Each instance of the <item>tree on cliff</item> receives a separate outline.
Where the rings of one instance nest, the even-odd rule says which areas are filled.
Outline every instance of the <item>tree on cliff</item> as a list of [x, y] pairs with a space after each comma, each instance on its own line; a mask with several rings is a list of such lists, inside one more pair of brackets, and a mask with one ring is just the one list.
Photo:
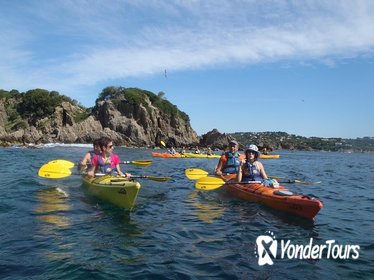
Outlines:
[[35, 125], [37, 120], [52, 115], [56, 107], [65, 101], [75, 104], [76, 102], [71, 99], [67, 96], [61, 95], [56, 91], [50, 91], [43, 89], [34, 89], [28, 91], [22, 95], [22, 100], [17, 107], [17, 111], [23, 118], [27, 119], [30, 124]]

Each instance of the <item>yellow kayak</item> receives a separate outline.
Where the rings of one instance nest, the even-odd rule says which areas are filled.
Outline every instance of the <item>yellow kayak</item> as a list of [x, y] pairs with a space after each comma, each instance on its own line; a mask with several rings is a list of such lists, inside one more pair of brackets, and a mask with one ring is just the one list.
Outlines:
[[131, 210], [134, 206], [141, 186], [140, 183], [133, 181], [125, 181], [124, 178], [107, 175], [102, 177], [90, 178], [83, 176], [82, 179], [85, 186], [90, 193], [100, 199], [107, 202], [112, 204], [118, 207]]
[[184, 157], [189, 158], [220, 158], [221, 156], [222, 155], [211, 154], [213, 155], [204, 154], [200, 153], [202, 154], [190, 153], [183, 153]]
[[260, 154], [260, 158], [265, 159], [276, 159], [280, 158], [280, 155], [278, 154]]
[[214, 154], [212, 155], [203, 154], [187, 153], [182, 153], [184, 154], [178, 153], [175, 154], [165, 153], [152, 152], [152, 156], [154, 157], [173, 158], [219, 158], [222, 156]]

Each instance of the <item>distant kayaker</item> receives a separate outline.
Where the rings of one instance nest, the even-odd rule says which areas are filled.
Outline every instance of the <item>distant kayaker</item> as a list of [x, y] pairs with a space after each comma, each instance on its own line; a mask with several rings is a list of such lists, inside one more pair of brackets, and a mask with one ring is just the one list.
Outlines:
[[201, 152], [198, 145], [197, 147], [196, 145], [194, 153], [196, 154], [200, 154]]
[[109, 174], [115, 176], [130, 177], [132, 174], [122, 172], [120, 166], [120, 160], [119, 156], [113, 153], [114, 146], [112, 140], [107, 137], [103, 137], [100, 143], [101, 154], [94, 156], [92, 160], [92, 168], [87, 172], [88, 176], [93, 177], [97, 173]]
[[168, 150], [170, 154], [176, 154], [176, 151], [172, 145], [170, 149], [168, 149]]
[[231, 140], [229, 143], [229, 150], [223, 153], [219, 160], [219, 162], [216, 168], [215, 173], [219, 176], [227, 174], [236, 174], [239, 172], [240, 164], [241, 164], [240, 155], [238, 151], [239, 147], [239, 143], [235, 140]]
[[210, 146], [208, 146], [207, 151], [207, 155], [213, 155], [213, 152]]
[[99, 138], [100, 139], [95, 139], [93, 142], [93, 150], [87, 152], [84, 156], [79, 165], [79, 169], [80, 171], [84, 171], [88, 170], [92, 167], [92, 163], [91, 161], [94, 156], [97, 155], [101, 154], [100, 141], [102, 140]]
[[186, 153], [186, 149], [184, 145], [180, 150], [179, 153], [182, 154]]
[[260, 154], [258, 147], [255, 145], [250, 145], [245, 151], [245, 161], [240, 165], [240, 169], [238, 173], [238, 180], [239, 182], [244, 181], [262, 181], [268, 179], [268, 177], [265, 171], [264, 167], [262, 163], [258, 161]]

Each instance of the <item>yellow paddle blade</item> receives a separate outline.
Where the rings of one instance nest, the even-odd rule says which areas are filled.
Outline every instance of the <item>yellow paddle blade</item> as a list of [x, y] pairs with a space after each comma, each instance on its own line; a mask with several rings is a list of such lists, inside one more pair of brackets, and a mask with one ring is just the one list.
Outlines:
[[70, 170], [64, 166], [58, 164], [52, 163], [47, 163], [40, 168], [38, 172], [38, 176], [46, 178], [50, 178], [55, 179], [64, 178], [69, 176], [72, 174], [71, 170]]
[[161, 140], [160, 142], [162, 146], [166, 147], [166, 146], [165, 142]]
[[214, 190], [222, 186], [226, 183], [223, 179], [216, 177], [212, 177], [206, 176], [208, 177], [204, 177], [197, 180], [195, 184], [195, 188], [201, 190]]
[[142, 167], [146, 167], [152, 164], [152, 160], [134, 160], [136, 161], [131, 161], [130, 163], [135, 165], [138, 166]]
[[202, 169], [193, 168], [189, 168], [185, 170], [185, 174], [187, 178], [192, 180], [196, 180], [200, 178], [205, 177], [209, 174], [208, 172]]
[[49, 161], [48, 164], [54, 164], [63, 166], [67, 168], [71, 168], [74, 167], [75, 164], [73, 162], [66, 160], [51, 160], [53, 161]]

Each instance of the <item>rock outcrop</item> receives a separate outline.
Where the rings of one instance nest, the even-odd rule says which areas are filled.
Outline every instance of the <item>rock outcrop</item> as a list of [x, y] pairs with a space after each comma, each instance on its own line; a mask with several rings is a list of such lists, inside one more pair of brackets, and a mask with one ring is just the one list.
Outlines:
[[150, 146], [157, 145], [162, 140], [176, 146], [180, 146], [187, 145], [198, 142], [198, 138], [196, 132], [191, 128], [190, 123], [179, 116], [166, 113], [153, 105], [149, 99], [146, 99], [146, 104], [131, 104], [125, 98], [116, 104], [111, 101], [98, 101], [93, 111], [93, 115], [100, 121], [102, 128], [114, 131], [122, 138], [131, 145], [144, 146]]
[[[141, 97], [141, 102], [134, 102], [134, 99], [126, 98], [126, 94], [117, 94], [116, 98], [100, 98], [96, 100], [96, 104], [83, 120], [76, 120], [76, 116], [84, 113], [87, 109], [68, 102], [63, 102], [55, 108], [54, 113], [50, 116], [31, 121], [27, 119], [21, 119], [17, 115], [19, 125], [14, 125], [15, 121], [10, 112], [15, 112], [20, 99], [8, 98], [0, 98], [0, 145], [6, 146], [16, 144], [28, 144], [53, 143], [57, 142], [64, 143], [91, 143], [94, 139], [104, 136], [109, 136], [118, 145], [149, 147], [159, 145], [161, 140], [176, 146], [189, 145], [200, 142], [196, 133], [191, 127], [188, 116], [177, 109], [177, 107], [151, 93], [145, 94], [140, 90], [135, 92]], [[164, 110], [170, 108], [174, 110]]]
[[225, 150], [231, 140], [235, 140], [235, 138], [229, 135], [224, 133], [220, 133], [217, 129], [213, 129], [213, 130], [203, 135], [202, 136], [200, 140], [200, 146], [209, 146], [214, 149]]

